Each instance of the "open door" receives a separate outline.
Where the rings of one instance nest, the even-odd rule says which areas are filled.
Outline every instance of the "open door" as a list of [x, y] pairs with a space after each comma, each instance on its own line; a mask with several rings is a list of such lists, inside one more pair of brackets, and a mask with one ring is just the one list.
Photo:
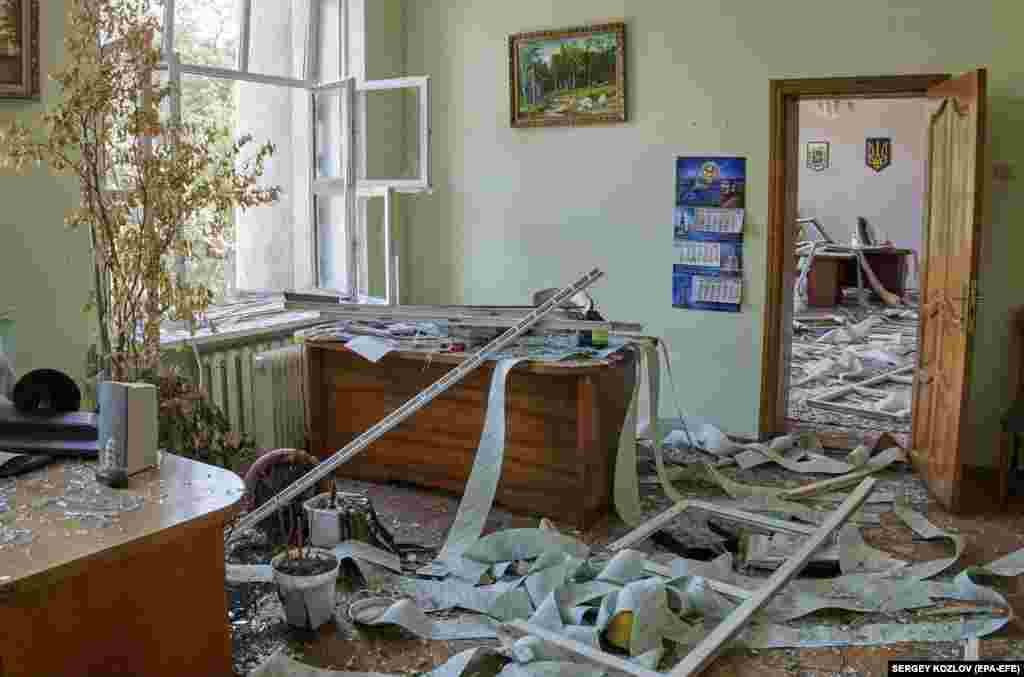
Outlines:
[[962, 509], [963, 470], [969, 459], [970, 447], [964, 444], [966, 404], [970, 382], [970, 360], [977, 308], [977, 264], [985, 186], [986, 70], [980, 69], [929, 87], [927, 95], [940, 101], [930, 119], [925, 244], [926, 254], [921, 286], [919, 368], [913, 387], [914, 408], [913, 437], [914, 463], [935, 498], [953, 513]]

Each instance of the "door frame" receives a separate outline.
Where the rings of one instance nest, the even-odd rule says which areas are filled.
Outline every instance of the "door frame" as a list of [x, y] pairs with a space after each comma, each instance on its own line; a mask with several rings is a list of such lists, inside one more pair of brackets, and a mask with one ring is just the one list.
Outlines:
[[786, 407], [783, 389], [787, 382], [783, 370], [787, 366], [783, 357], [783, 341], [786, 334], [785, 323], [791, 321], [792, 311], [786, 281], [794, 269], [792, 251], [795, 234], [792, 224], [797, 212], [797, 183], [799, 172], [799, 124], [797, 104], [800, 99], [908, 98], [925, 97], [930, 87], [950, 79], [950, 74], [920, 74], [912, 75], [796, 79], [776, 79], [770, 81], [769, 118], [770, 130], [767, 238], [766, 247], [766, 296], [762, 332], [762, 365], [759, 416], [759, 435], [762, 439], [785, 432]]

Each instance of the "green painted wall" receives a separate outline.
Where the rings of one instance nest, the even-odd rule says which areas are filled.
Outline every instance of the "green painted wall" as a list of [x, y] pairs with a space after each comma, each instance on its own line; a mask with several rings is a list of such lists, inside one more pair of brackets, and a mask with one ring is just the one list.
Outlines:
[[[407, 71], [432, 76], [433, 170], [435, 193], [405, 202], [409, 253], [404, 287], [413, 303], [523, 304], [535, 289], [563, 285], [596, 265], [608, 273], [592, 291], [610, 318], [643, 322], [649, 332], [666, 338], [671, 346], [682, 407], [737, 433], [753, 433], [757, 428], [765, 278], [768, 160], [768, 90], [770, 78], [960, 71], [988, 65], [995, 159], [1014, 162], [1017, 178], [996, 195], [982, 273], [983, 308], [978, 329], [972, 414], [978, 459], [992, 456], [996, 420], [1010, 390], [1004, 364], [1008, 328], [1004, 312], [1024, 287], [1024, 267], [1012, 262], [1022, 251], [1020, 184], [1024, 110], [1024, 50], [1011, 31], [1024, 20], [1024, 4], [1017, 0], [971, 3], [937, 0], [666, 2], [662, 0], [524, 0], [516, 3], [477, 0], [409, 0], [406, 7]], [[515, 32], [583, 24], [621, 16], [629, 23], [627, 60], [630, 123], [600, 128], [517, 130], [509, 128], [507, 36]], [[673, 310], [670, 305], [671, 234], [674, 156], [699, 153], [740, 155], [748, 157], [748, 220], [744, 309], [739, 315]], [[667, 391], [663, 393], [661, 416], [673, 415]]]
[[[38, 168], [23, 176], [0, 171], [0, 307], [14, 306], [16, 345], [15, 365], [19, 374], [40, 367], [57, 368], [79, 379], [84, 374], [84, 359], [90, 336], [89, 318], [81, 311], [88, 298], [91, 280], [87, 232], [67, 232], [63, 224], [64, 215], [78, 204], [77, 180], [65, 177], [55, 178], [47, 168]], [[64, 58], [63, 42], [68, 2], [43, 0], [41, 6], [40, 31], [44, 102], [52, 102], [59, 89], [45, 75]], [[0, 101], [0, 122], [16, 118], [27, 121], [43, 110], [43, 102]]]

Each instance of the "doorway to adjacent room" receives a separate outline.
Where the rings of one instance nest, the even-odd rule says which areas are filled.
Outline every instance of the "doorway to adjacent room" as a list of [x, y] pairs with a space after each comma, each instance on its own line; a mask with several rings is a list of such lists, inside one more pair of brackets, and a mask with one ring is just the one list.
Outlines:
[[[845, 305], [847, 284], [856, 276], [855, 306], [864, 317], [845, 318], [829, 341], [819, 340], [831, 330], [820, 331], [804, 354], [830, 346], [843, 330], [849, 338], [868, 344], [875, 339], [898, 352], [916, 344], [916, 360], [848, 387], [831, 389], [815, 397], [835, 414], [852, 413], [834, 408], [846, 399], [856, 405], [853, 414], [886, 412], [910, 418], [911, 460], [935, 497], [953, 513], [962, 509], [969, 444], [965, 444], [966, 396], [970, 383], [970, 361], [978, 301], [977, 277], [980, 230], [986, 204], [986, 70], [978, 69], [957, 77], [942, 74], [875, 77], [774, 80], [770, 86], [770, 155], [766, 298], [763, 338], [760, 434], [766, 436], [786, 432], [794, 358], [794, 310], [807, 311], [808, 287], [815, 298]], [[926, 135], [919, 268], [910, 266], [918, 281], [919, 295], [907, 288], [896, 294], [885, 287], [901, 285], [885, 277], [890, 266], [880, 259], [907, 259], [896, 246], [879, 248], [887, 225], [855, 220], [851, 241], [842, 242], [810, 220], [801, 220], [801, 166], [823, 164], [822, 146], [801, 147], [801, 103], [826, 101], [819, 109], [824, 115], [841, 114], [844, 104], [883, 99], [930, 99], [923, 131]], [[865, 135], [863, 162], [876, 175], [890, 170], [896, 159], [892, 137]], [[820, 252], [842, 254], [849, 263], [835, 264], [847, 272], [821, 276], [837, 289], [818, 287], [808, 278], [816, 273], [814, 260]], [[864, 376], [864, 356], [838, 354], [845, 363], [828, 369]], [[870, 321], [868, 288], [882, 305], [875, 321]], [[1005, 502], [1006, 484], [1004, 467], [999, 485]], [[810, 369], [799, 368], [799, 379], [811, 376]], [[806, 274], [798, 276], [798, 262], [803, 260]], [[917, 325], [913, 326], [915, 302]]]
[[866, 433], [890, 432], [908, 438], [911, 431], [913, 373], [917, 363], [919, 287], [929, 116], [937, 104], [923, 98], [802, 98], [798, 104], [800, 163], [798, 173], [793, 315], [788, 348], [789, 386], [786, 392], [786, 425], [788, 430], [813, 430], [853, 440]]

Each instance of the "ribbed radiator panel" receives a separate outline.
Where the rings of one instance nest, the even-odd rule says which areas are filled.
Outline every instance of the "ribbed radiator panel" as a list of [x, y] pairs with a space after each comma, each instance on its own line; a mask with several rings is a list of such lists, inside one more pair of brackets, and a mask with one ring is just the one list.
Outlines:
[[305, 448], [303, 363], [301, 346], [292, 344], [287, 338], [275, 341], [254, 343], [243, 346], [205, 352], [200, 357], [201, 380], [214, 403], [227, 415], [233, 430], [253, 436], [260, 448], [268, 449], [288, 447]]

